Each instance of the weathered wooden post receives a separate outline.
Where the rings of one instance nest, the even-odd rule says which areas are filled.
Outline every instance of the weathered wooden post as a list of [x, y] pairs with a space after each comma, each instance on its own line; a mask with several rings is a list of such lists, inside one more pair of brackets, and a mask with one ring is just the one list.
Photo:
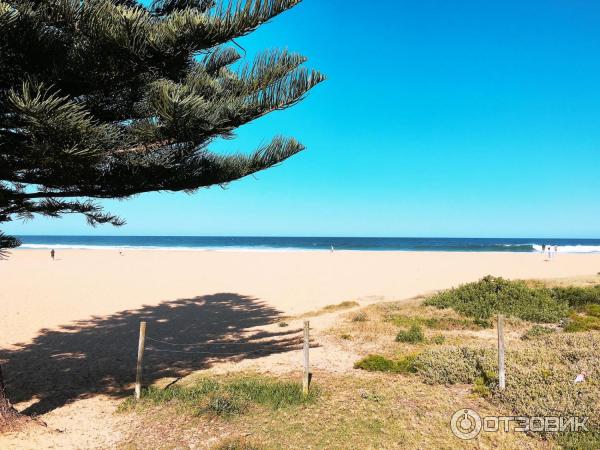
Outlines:
[[138, 351], [137, 360], [136, 375], [135, 394], [135, 399], [139, 401], [141, 394], [142, 377], [143, 363], [143, 359], [145, 343], [146, 327], [146, 322], [140, 322], [139, 335]]
[[310, 344], [309, 343], [309, 321], [304, 321], [304, 341], [303, 345], [304, 361], [303, 386], [303, 394], [307, 396], [309, 392], [310, 378], [309, 353]]
[[502, 314], [498, 314], [497, 321], [498, 343], [498, 362], [499, 384], [499, 388], [501, 391], [505, 389], [505, 354], [504, 331], [504, 317]]

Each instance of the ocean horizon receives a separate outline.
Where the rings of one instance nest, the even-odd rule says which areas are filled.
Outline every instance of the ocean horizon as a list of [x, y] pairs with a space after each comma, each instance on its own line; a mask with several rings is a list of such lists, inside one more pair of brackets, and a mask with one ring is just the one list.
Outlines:
[[228, 251], [328, 251], [375, 251], [433, 251], [456, 252], [509, 252], [530, 253], [541, 252], [543, 245], [556, 246], [559, 253], [600, 253], [600, 239], [540, 238], [450, 238], [428, 237], [318, 237], [252, 236], [116, 236], [66, 235], [21, 235], [22, 249], [142, 249]]

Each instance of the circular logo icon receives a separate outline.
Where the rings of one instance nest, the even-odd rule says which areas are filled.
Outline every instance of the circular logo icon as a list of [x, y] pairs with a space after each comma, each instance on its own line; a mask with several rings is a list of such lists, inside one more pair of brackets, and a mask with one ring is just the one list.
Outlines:
[[482, 428], [482, 420], [478, 413], [471, 409], [461, 409], [454, 413], [451, 419], [451, 429], [454, 435], [459, 438], [465, 440], [469, 440], [475, 438], [480, 432]]

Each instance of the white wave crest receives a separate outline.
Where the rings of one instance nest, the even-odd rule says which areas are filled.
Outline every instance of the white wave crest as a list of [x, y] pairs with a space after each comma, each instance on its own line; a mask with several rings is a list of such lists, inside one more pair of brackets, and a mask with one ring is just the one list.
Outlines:
[[[600, 246], [588, 245], [565, 245], [563, 246], [557, 246], [557, 253], [600, 253]], [[543, 250], [542, 245], [534, 244], [532, 246], [535, 251], [541, 253]], [[551, 245], [553, 252], [555, 247], [551, 244], [547, 245]]]

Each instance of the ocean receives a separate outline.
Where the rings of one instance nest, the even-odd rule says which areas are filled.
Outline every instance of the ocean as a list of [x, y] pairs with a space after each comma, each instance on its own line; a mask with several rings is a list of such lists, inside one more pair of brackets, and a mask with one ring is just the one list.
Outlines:
[[256, 237], [218, 236], [54, 236], [19, 236], [23, 243], [21, 248], [64, 249], [68, 248], [91, 249], [156, 249], [232, 251], [281, 251], [290, 250], [301, 251], [328, 250], [332, 247], [336, 250], [371, 251], [443, 251], [466, 252], [541, 252], [543, 245], [558, 246], [558, 251], [564, 253], [600, 253], [600, 239], [562, 239], [540, 238], [437, 238], [389, 237]]

